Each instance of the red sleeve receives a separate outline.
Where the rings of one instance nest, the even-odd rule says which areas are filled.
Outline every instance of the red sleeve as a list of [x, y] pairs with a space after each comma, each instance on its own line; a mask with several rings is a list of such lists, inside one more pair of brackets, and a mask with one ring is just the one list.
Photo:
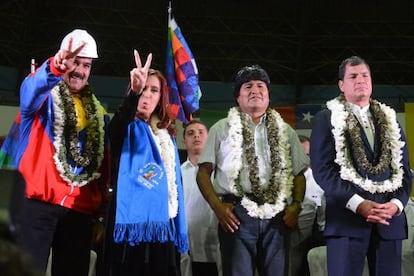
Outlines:
[[60, 69], [55, 67], [54, 57], [50, 57], [49, 59], [50, 63], [50, 69], [53, 75], [54, 74], [56, 76], [60, 76], [64, 74], [65, 72], [66, 71], [61, 71]]

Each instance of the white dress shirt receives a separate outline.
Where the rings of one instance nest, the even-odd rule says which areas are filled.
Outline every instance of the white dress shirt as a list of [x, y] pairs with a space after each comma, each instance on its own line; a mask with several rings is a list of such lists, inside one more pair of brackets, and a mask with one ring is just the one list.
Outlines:
[[182, 176], [183, 181], [184, 201], [186, 218], [188, 229], [188, 234], [190, 250], [190, 257], [192, 262], [212, 262], [217, 263], [218, 257], [218, 250], [219, 243], [217, 234], [218, 230], [218, 222], [216, 216], [207, 202], [203, 197], [196, 182], [196, 175], [199, 167], [194, 165], [187, 159], [181, 166]]

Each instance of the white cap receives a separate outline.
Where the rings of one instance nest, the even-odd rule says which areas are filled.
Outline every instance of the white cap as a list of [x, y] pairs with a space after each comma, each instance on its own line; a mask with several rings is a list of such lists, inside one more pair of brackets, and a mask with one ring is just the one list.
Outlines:
[[72, 38], [72, 50], [74, 50], [81, 46], [83, 42], [86, 42], [86, 45], [82, 49], [78, 55], [78, 56], [82, 57], [93, 58], [98, 58], [97, 50], [97, 46], [95, 41], [94, 39], [87, 31], [79, 29], [75, 29], [70, 33], [66, 35], [62, 41], [60, 48], [61, 49], [68, 49], [69, 39], [70, 38]]

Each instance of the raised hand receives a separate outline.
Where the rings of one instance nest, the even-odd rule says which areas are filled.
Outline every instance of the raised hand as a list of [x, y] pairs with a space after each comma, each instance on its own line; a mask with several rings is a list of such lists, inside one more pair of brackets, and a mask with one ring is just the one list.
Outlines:
[[79, 47], [72, 51], [72, 48], [73, 38], [69, 38], [68, 47], [67, 49], [61, 49], [55, 54], [54, 59], [54, 63], [55, 67], [61, 71], [65, 72], [67, 71], [71, 71], [75, 68], [74, 63], [76, 57], [85, 46], [87, 42], [82, 42], [82, 43]]
[[141, 59], [137, 50], [134, 50], [134, 54], [135, 58], [136, 68], [133, 68], [130, 72], [131, 88], [134, 93], [139, 94], [140, 94], [145, 86], [148, 75], [148, 72], [151, 64], [152, 58], [152, 54], [150, 53], [147, 58], [145, 65], [142, 67]]

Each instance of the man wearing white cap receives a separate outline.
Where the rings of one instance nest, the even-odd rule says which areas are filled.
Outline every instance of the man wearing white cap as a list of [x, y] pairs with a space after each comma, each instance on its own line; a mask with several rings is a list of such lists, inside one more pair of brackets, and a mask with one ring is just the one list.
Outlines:
[[33, 73], [26, 77], [21, 86], [20, 95], [20, 128], [19, 145], [15, 158], [15, 165], [23, 176], [26, 183], [26, 198], [21, 209], [21, 222], [17, 237], [18, 245], [31, 257], [36, 268], [41, 271], [46, 270], [50, 248], [52, 248], [52, 275], [88, 275], [93, 222], [103, 215], [105, 204], [108, 200], [109, 166], [105, 144], [105, 111], [94, 95], [88, 81], [90, 75], [93, 59], [98, 58], [96, 43], [94, 39], [87, 31], [77, 29], [65, 36], [58, 52], [46, 61]]

